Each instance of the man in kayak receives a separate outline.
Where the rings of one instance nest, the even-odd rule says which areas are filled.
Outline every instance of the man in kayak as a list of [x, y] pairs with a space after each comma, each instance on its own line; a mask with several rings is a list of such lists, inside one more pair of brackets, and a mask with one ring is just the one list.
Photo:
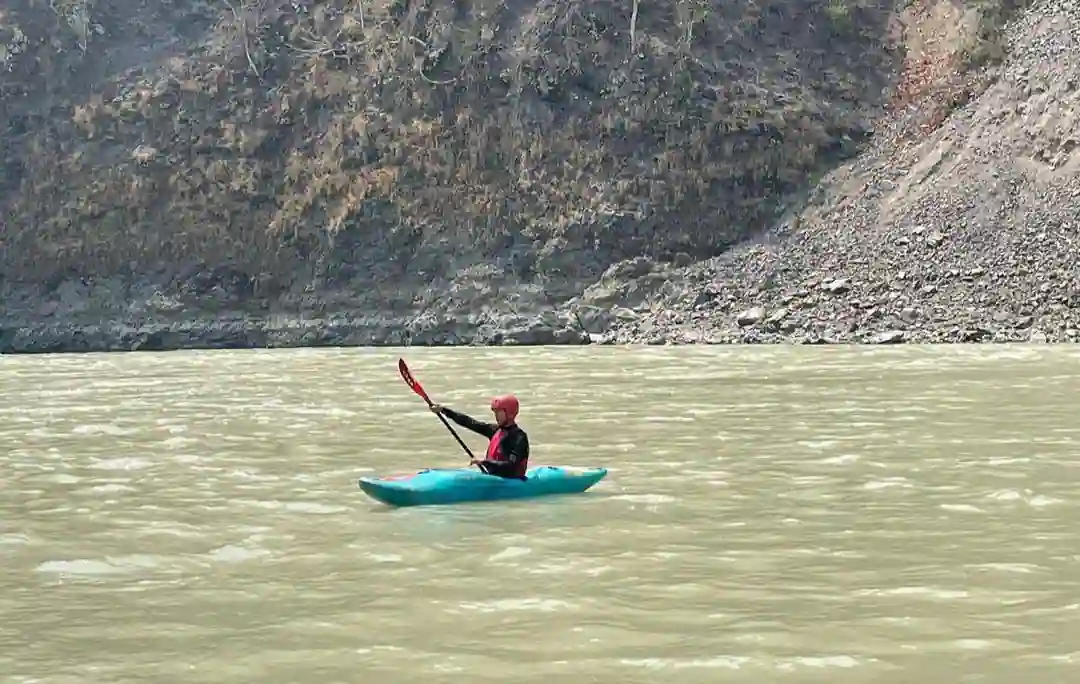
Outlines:
[[460, 426], [488, 438], [489, 442], [485, 458], [481, 460], [472, 460], [469, 465], [476, 465], [485, 473], [506, 478], [525, 479], [530, 451], [527, 434], [515, 423], [519, 408], [519, 402], [512, 394], [493, 398], [490, 406], [496, 423], [486, 423], [437, 404], [431, 405], [431, 411], [448, 417]]

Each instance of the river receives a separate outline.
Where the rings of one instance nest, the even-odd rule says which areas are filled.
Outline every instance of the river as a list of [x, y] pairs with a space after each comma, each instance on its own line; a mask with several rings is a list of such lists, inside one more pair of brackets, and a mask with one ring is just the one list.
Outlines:
[[[759, 684], [763, 682], [1013, 684], [1018, 681], [1064, 682], [1080, 671], [1080, 349], [1065, 346], [901, 347], [647, 347], [252, 351], [0, 357], [0, 682], [97, 684], [137, 682], [430, 684], [438, 682]], [[395, 363], [401, 352], [435, 400], [481, 416], [492, 393], [518, 392], [535, 464], [562, 463], [610, 467], [609, 477], [585, 495], [507, 503], [390, 509], [367, 499], [355, 485], [359, 476], [465, 464], [460, 447], [398, 376]]]

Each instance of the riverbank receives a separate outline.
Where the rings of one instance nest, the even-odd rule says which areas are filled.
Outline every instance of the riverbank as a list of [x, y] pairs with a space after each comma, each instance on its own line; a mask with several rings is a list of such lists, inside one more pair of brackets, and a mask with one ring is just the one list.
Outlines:
[[[512, 293], [488, 293], [484, 304], [476, 302], [476, 293], [458, 283], [447, 285], [422, 308], [380, 312], [375, 309], [342, 313], [338, 297], [308, 293], [301, 308], [274, 312], [269, 301], [256, 313], [224, 308], [192, 317], [190, 307], [157, 291], [133, 304], [129, 296], [118, 296], [106, 314], [93, 308], [104, 300], [94, 289], [67, 289], [65, 298], [24, 297], [26, 304], [44, 300], [43, 308], [8, 323], [0, 329], [0, 353], [26, 353], [332, 346], [667, 344], [845, 344], [1056, 342], [1080, 342], [1080, 290], [1072, 262], [1040, 269], [1035, 262], [990, 249], [961, 252], [943, 250], [946, 236], [920, 226], [882, 240], [875, 261], [858, 257], [853, 239], [844, 261], [822, 259], [822, 252], [838, 251], [843, 233], [805, 229], [739, 248], [721, 258], [683, 266], [656, 263], [643, 258], [617, 264], [580, 296], [552, 305], [543, 290], [522, 288]], [[1044, 247], [1042, 254], [1051, 254], [1052, 235], [1032, 234], [1025, 243]], [[980, 244], [970, 236], [951, 234], [956, 242]], [[804, 268], [806, 261], [825, 265]]]

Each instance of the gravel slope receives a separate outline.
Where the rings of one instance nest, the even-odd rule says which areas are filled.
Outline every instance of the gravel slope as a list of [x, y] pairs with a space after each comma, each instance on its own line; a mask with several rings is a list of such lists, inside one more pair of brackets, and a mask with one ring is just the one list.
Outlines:
[[[826, 178], [809, 199], [808, 206], [775, 231], [724, 256], [664, 274], [668, 283], [614, 319], [610, 329], [593, 336], [596, 341], [831, 342], [877, 342], [1076, 341], [1080, 331], [1080, 4], [1063, 0], [1035, 2], [1007, 31], [1011, 56], [997, 74], [996, 81], [978, 98], [952, 114], [936, 131], [917, 142], [898, 141], [887, 127], [878, 129], [879, 147]], [[607, 291], [602, 286], [587, 293], [577, 305], [603, 302]]]

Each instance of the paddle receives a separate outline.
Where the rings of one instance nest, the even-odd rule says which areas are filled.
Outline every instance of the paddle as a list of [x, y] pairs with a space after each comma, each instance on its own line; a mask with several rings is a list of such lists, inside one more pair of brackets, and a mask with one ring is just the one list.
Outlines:
[[[405, 383], [431, 407], [433, 403], [421, 385], [413, 377], [404, 359], [399, 358], [398, 369]], [[458, 443], [464, 450], [471, 460], [475, 460], [474, 455], [441, 413], [437, 414], [437, 416], [443, 424], [450, 432]]]

